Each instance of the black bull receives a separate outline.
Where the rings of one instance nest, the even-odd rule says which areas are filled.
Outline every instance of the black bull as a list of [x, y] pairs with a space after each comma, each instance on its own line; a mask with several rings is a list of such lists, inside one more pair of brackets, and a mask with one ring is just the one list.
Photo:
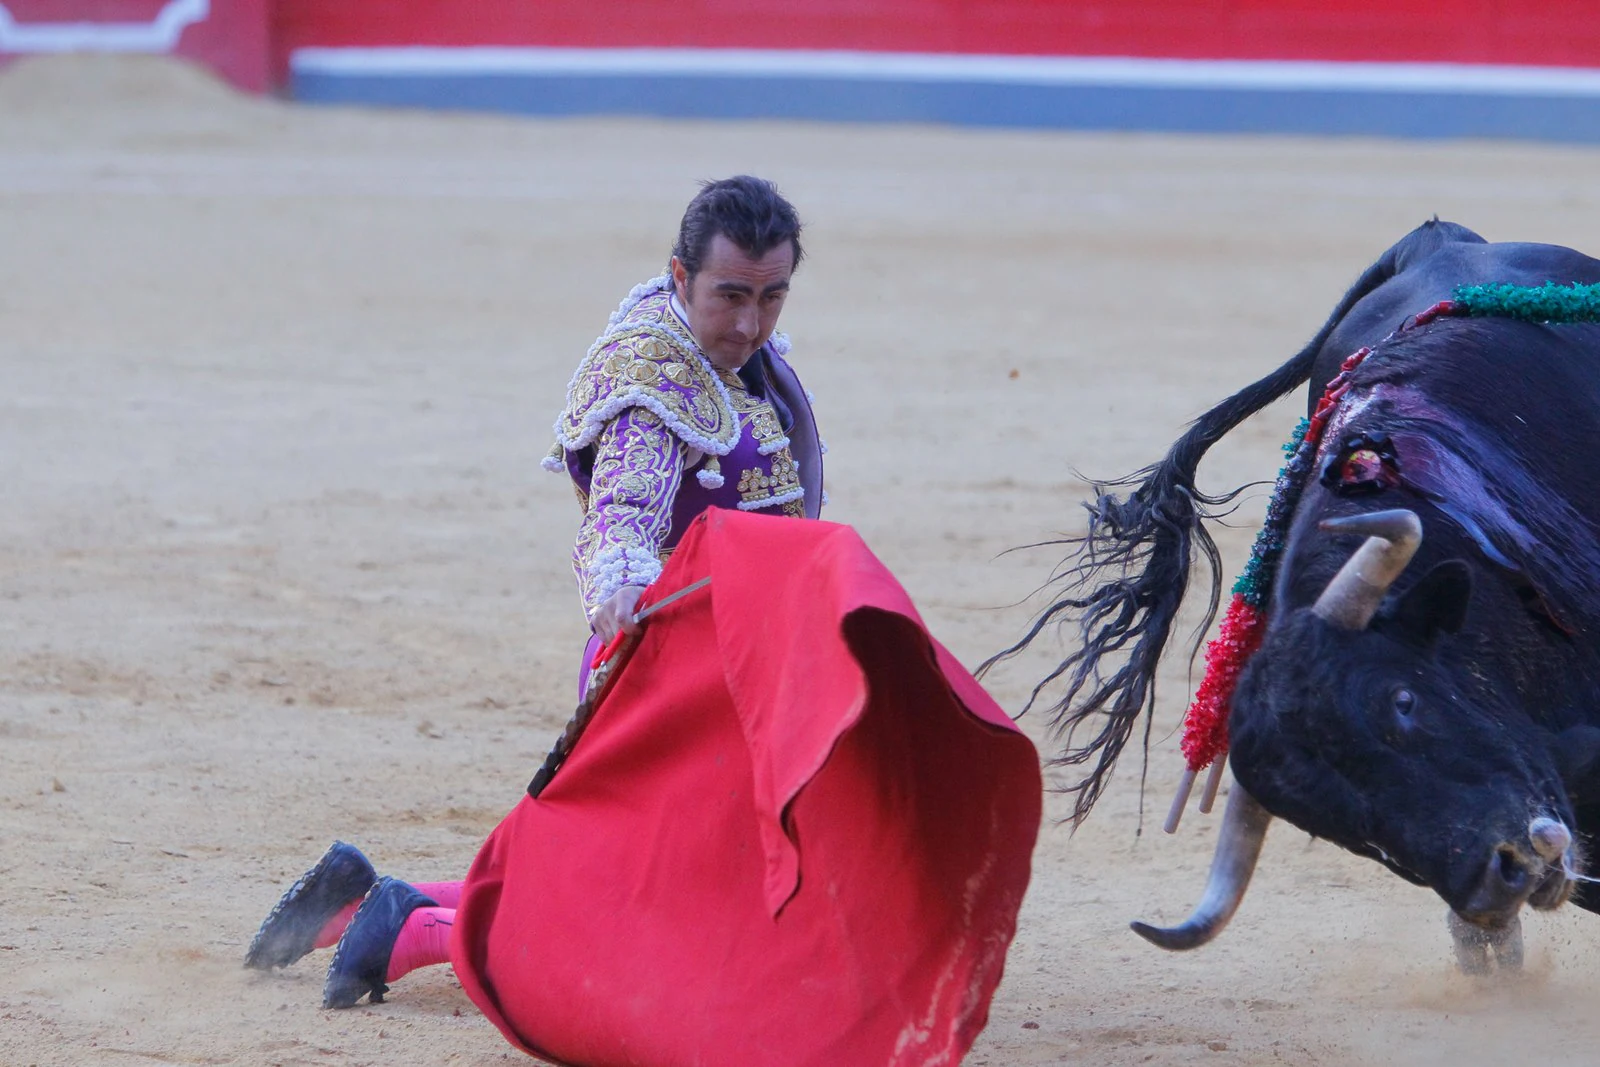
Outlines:
[[[1193, 947], [1220, 932], [1241, 898], [1271, 815], [1381, 863], [1448, 902], [1462, 966], [1485, 968], [1492, 948], [1503, 966], [1519, 963], [1521, 906], [1600, 908], [1600, 896], [1581, 881], [1583, 840], [1600, 830], [1600, 326], [1447, 317], [1400, 331], [1403, 322], [1466, 285], [1600, 282], [1600, 262], [1557, 245], [1489, 243], [1463, 227], [1434, 220], [1404, 237], [1359, 278], [1309, 345], [1287, 364], [1205, 413], [1160, 462], [1122, 482], [1099, 485], [1068, 595], [1047, 610], [1018, 649], [1054, 620], [1077, 619], [1084, 643], [1053, 675], [1067, 686], [1054, 720], [1068, 740], [1058, 764], [1090, 766], [1076, 787], [1076, 819], [1087, 814], [1138, 721], [1152, 710], [1154, 673], [1198, 554], [1211, 563], [1212, 614], [1218, 602], [1217, 552], [1202, 522], [1232, 498], [1206, 497], [1193, 484], [1205, 450], [1250, 414], [1308, 379], [1313, 405], [1352, 351], [1374, 345], [1332, 418], [1289, 524], [1262, 645], [1240, 678], [1228, 719], [1234, 787], [1206, 897], [1189, 922], [1173, 930], [1135, 927], [1166, 948]], [[1385, 534], [1393, 573], [1377, 583], [1344, 567], [1371, 533]], [[1329, 606], [1354, 588], [1366, 606]]]

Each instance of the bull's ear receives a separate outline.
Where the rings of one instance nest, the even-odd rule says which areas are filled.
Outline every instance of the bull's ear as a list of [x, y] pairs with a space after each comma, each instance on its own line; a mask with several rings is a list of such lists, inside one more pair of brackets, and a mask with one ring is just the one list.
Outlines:
[[1390, 616], [1390, 628], [1408, 639], [1425, 646], [1432, 643], [1441, 632], [1455, 633], [1463, 626], [1472, 589], [1471, 572], [1463, 560], [1449, 560], [1436, 565], [1399, 599]]

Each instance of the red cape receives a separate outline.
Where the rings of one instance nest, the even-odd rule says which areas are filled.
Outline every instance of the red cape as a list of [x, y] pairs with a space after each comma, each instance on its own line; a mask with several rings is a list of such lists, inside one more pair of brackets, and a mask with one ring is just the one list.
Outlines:
[[605, 691], [584, 737], [539, 799], [525, 798], [494, 831], [471, 866], [457, 918], [452, 961], [467, 993], [514, 1045], [545, 1059], [588, 1067], [954, 1065], [983, 1028], [1025, 890], [1041, 811], [1041, 778], [1035, 748], [954, 658], [927, 634], [905, 591], [848, 526], [713, 509], [693, 524], [644, 603], [711, 575], [710, 586], [662, 609]]

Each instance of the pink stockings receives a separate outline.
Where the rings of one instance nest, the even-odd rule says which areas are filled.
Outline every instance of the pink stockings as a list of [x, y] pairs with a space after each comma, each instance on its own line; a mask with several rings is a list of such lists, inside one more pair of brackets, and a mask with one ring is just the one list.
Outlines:
[[[417, 908], [407, 919], [393, 947], [385, 982], [391, 982], [419, 967], [449, 962], [449, 938], [463, 883], [457, 882], [414, 883], [415, 889], [437, 902], [438, 906]], [[359, 907], [360, 901], [355, 901], [342, 908], [320, 931], [316, 940], [316, 948], [329, 947], [337, 943]]]
[[450, 962], [450, 936], [454, 923], [455, 909], [443, 907], [420, 907], [413, 911], [406, 921], [393, 947], [384, 982], [393, 982], [416, 968]]

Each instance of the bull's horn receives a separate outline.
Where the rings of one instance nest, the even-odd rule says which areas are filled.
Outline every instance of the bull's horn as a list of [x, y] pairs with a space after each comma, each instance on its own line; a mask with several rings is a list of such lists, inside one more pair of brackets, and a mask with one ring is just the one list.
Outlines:
[[1398, 578], [1415, 554], [1422, 538], [1422, 525], [1416, 514], [1410, 510], [1398, 509], [1323, 520], [1318, 528], [1339, 533], [1364, 533], [1370, 535], [1330, 582], [1313, 607], [1313, 613], [1342, 629], [1361, 630], [1366, 628], [1393, 582]]
[[1206, 944], [1224, 929], [1244, 897], [1272, 816], [1235, 780], [1225, 811], [1205, 892], [1193, 914], [1181, 925], [1171, 928], [1160, 928], [1134, 921], [1131, 929], [1152, 943], [1168, 950], [1188, 950]]

